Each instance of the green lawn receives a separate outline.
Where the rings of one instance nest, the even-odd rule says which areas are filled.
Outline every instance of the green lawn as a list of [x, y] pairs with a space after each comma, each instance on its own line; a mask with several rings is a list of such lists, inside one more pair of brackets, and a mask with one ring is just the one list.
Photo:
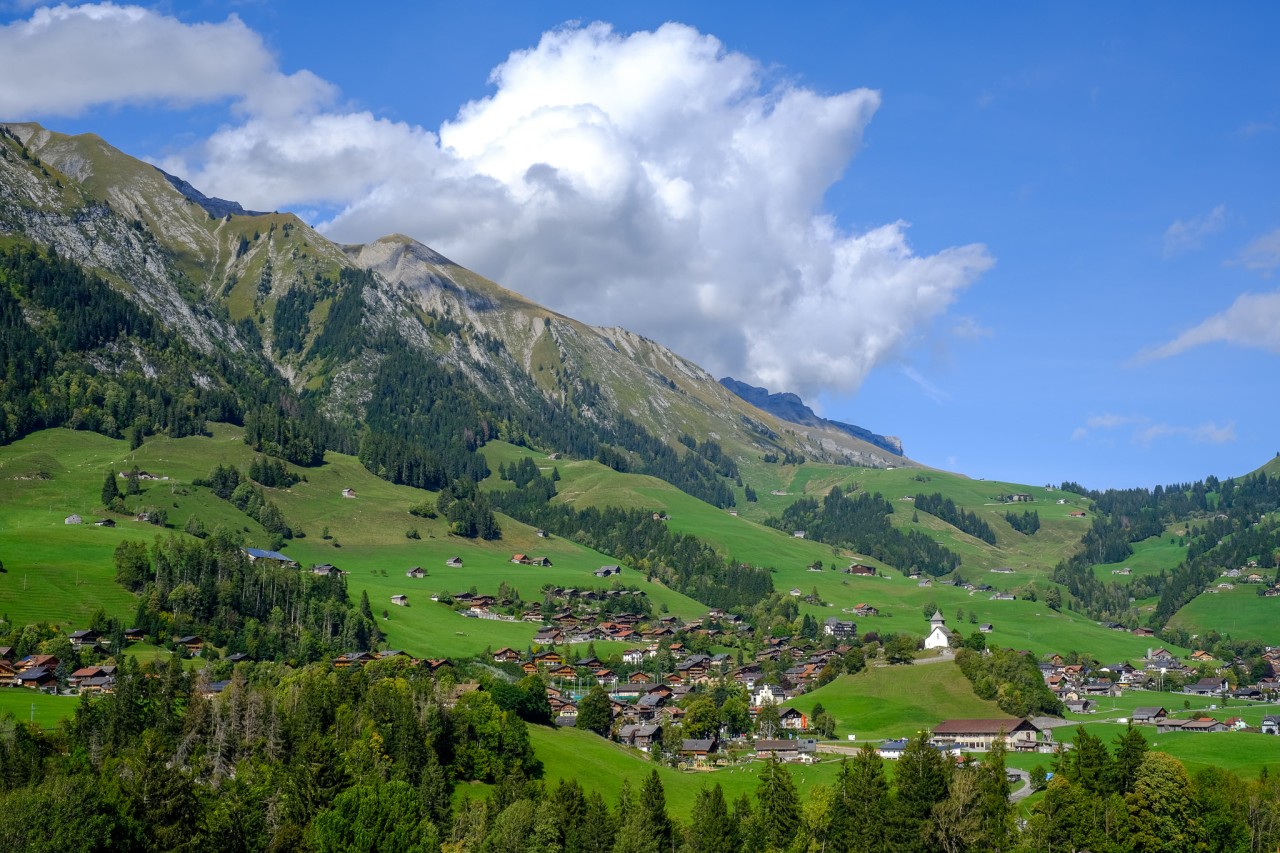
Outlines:
[[57, 696], [33, 690], [18, 688], [0, 688], [0, 719], [10, 714], [19, 721], [33, 721], [43, 728], [54, 728], [61, 720], [71, 716], [80, 701], [78, 697]]
[[1171, 626], [1185, 629], [1193, 633], [1200, 633], [1213, 629], [1237, 639], [1256, 639], [1268, 644], [1280, 644], [1280, 597], [1267, 598], [1259, 595], [1260, 586], [1236, 583], [1234, 589], [1203, 593], [1181, 608], [1170, 621]]
[[874, 740], [907, 737], [949, 718], [985, 718], [1007, 716], [992, 702], [979, 699], [954, 662], [890, 667], [872, 667], [856, 675], [844, 675], [826, 686], [785, 703], [809, 714], [818, 702], [837, 719], [837, 737], [845, 740], [851, 733], [861, 740]]
[[[733, 803], [743, 793], [754, 796], [762, 761], [751, 761], [716, 770], [678, 770], [656, 764], [643, 753], [626, 748], [591, 733], [572, 729], [557, 730], [545, 727], [530, 727], [531, 740], [539, 758], [544, 762], [544, 778], [551, 785], [561, 779], [577, 779], [586, 790], [598, 790], [611, 805], [615, 802], [624, 779], [629, 780], [633, 791], [638, 791], [644, 779], [656, 768], [662, 780], [669, 812], [682, 819], [687, 819], [700, 787], [721, 784], [727, 802]], [[833, 785], [839, 766], [839, 758], [826, 757], [819, 764], [787, 766], [803, 798], [815, 784]]]

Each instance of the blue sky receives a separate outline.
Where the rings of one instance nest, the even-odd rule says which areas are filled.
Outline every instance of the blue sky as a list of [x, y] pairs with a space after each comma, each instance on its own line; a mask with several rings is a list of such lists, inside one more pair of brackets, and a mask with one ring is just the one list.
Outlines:
[[1040, 484], [1072, 479], [1091, 487], [1150, 485], [1246, 473], [1280, 451], [1274, 388], [1280, 341], [1280, 55], [1272, 45], [1280, 14], [1266, 3], [1211, 10], [1202, 4], [1059, 4], [1009, 12], [998, 5], [924, 4], [900, 10], [848, 4], [432, 3], [206, 3], [42, 9], [31, 3], [0, 4], [0, 120], [37, 120], [56, 131], [97, 133], [121, 149], [179, 171], [203, 190], [269, 209], [293, 209], [339, 240], [364, 240], [401, 230], [544, 304], [594, 323], [627, 326], [668, 344], [716, 372], [802, 394], [827, 415], [901, 437], [913, 459], [973, 476]]

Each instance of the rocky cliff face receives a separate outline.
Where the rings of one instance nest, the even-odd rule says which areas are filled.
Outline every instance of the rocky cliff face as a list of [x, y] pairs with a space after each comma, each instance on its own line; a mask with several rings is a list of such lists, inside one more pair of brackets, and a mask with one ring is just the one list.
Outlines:
[[795, 394], [787, 392], [771, 393], [765, 388], [753, 386], [730, 377], [721, 378], [720, 383], [739, 397], [757, 407], [789, 422], [807, 426], [823, 426], [847, 433], [856, 438], [899, 456], [904, 454], [900, 439], [893, 436], [883, 436], [861, 427], [820, 417]]

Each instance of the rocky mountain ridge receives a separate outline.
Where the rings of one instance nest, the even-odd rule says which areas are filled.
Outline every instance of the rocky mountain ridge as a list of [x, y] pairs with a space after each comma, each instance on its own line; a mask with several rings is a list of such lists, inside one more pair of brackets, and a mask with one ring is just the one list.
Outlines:
[[[0, 125], [0, 236], [45, 247], [97, 273], [205, 352], [248, 353], [267, 359], [297, 392], [312, 395], [331, 416], [359, 421], [367, 408], [370, 381], [384, 358], [374, 341], [393, 331], [424, 357], [457, 369], [486, 394], [528, 405], [547, 400], [589, 423], [612, 425], [626, 418], [673, 445], [681, 434], [711, 438], [740, 460], [782, 449], [813, 459], [877, 467], [903, 464], [900, 452], [821, 419], [795, 423], [749, 404], [698, 366], [652, 340], [620, 328], [592, 327], [536, 304], [468, 270], [412, 239], [395, 234], [364, 245], [335, 245], [292, 214], [245, 211], [238, 203], [207, 197], [186, 182], [120, 152], [95, 135], [66, 136], [28, 123]], [[366, 272], [350, 334], [360, 336], [337, 355], [322, 357], [316, 348], [334, 322], [331, 312], [347, 286], [342, 270]]]

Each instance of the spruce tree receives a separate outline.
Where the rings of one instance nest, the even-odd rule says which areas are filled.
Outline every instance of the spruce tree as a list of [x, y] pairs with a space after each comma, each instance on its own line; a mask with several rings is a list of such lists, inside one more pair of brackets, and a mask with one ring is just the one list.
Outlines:
[[759, 827], [764, 845], [775, 850], [785, 850], [792, 843], [801, 821], [801, 808], [798, 795], [789, 771], [780, 763], [775, 755], [771, 754], [760, 774], [755, 796], [759, 805]]
[[737, 853], [740, 842], [735, 822], [731, 819], [720, 784], [700, 789], [691, 813], [687, 842], [691, 853]]
[[121, 496], [116, 480], [116, 471], [110, 470], [105, 476], [101, 492], [101, 501], [104, 507], [110, 507], [115, 500]]

